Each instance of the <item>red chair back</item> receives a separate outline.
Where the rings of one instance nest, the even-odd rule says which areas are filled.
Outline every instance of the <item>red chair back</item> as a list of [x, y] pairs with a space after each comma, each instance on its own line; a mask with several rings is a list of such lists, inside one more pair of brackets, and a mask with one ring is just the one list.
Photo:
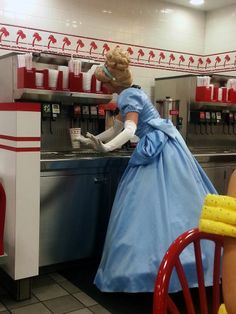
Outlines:
[[0, 255], [3, 255], [4, 253], [4, 229], [5, 221], [6, 203], [6, 196], [5, 191], [1, 183], [0, 184]]
[[195, 309], [193, 300], [184, 271], [183, 267], [180, 260], [180, 255], [182, 252], [188, 245], [193, 244], [195, 257], [197, 276], [198, 281], [199, 299], [198, 305], [201, 314], [207, 314], [209, 313], [206, 289], [204, 282], [204, 274], [202, 261], [200, 240], [209, 240], [214, 242], [214, 257], [212, 297], [213, 314], [217, 314], [219, 309], [220, 301], [221, 264], [221, 256], [223, 244], [223, 238], [222, 236], [200, 232], [196, 227], [182, 234], [171, 244], [164, 257], [160, 265], [155, 284], [153, 306], [153, 314], [165, 314], [169, 313], [174, 314], [181, 314], [180, 310], [174, 302], [168, 292], [169, 284], [172, 272], [175, 269], [180, 282], [187, 312], [187, 314], [194, 314], [198, 312]]

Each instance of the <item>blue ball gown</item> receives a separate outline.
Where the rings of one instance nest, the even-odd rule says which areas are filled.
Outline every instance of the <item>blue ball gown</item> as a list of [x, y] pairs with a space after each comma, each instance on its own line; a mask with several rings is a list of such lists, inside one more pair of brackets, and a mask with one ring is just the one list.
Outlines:
[[[159, 265], [167, 249], [174, 239], [185, 231], [198, 225], [200, 211], [207, 193], [218, 194], [203, 170], [188, 149], [182, 137], [171, 121], [160, 118], [159, 114], [143, 90], [131, 87], [124, 90], [118, 97], [117, 103], [123, 118], [129, 112], [139, 112], [139, 118], [136, 133], [140, 140], [130, 159], [127, 167], [119, 183], [110, 218], [101, 261], [94, 282], [101, 291], [108, 292], [153, 292], [155, 280]], [[186, 251], [181, 258], [191, 287], [197, 286], [197, 282], [192, 248]], [[205, 285], [211, 285], [212, 258], [209, 245], [205, 243], [205, 251], [203, 257], [206, 280]], [[177, 291], [181, 289], [176, 276], [171, 279], [170, 292]]]

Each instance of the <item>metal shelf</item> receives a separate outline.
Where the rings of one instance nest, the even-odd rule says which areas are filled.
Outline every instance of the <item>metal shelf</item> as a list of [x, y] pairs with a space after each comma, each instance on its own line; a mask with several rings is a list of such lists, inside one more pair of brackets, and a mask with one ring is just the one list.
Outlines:
[[200, 101], [198, 102], [194, 101], [193, 103], [192, 101], [190, 105], [191, 109], [197, 109], [195, 110], [202, 109], [216, 109], [216, 108], [220, 110], [220, 109], [225, 110], [223, 109], [228, 109], [232, 111], [236, 111], [236, 105], [235, 103], [225, 102], [206, 102]]
[[58, 103], [69, 104], [71, 105], [75, 103], [90, 105], [102, 104], [110, 102], [112, 98], [112, 95], [108, 94], [82, 93], [66, 91], [58, 91], [38, 89], [15, 89], [14, 92], [14, 100], [27, 101], [45, 102], [52, 103]]

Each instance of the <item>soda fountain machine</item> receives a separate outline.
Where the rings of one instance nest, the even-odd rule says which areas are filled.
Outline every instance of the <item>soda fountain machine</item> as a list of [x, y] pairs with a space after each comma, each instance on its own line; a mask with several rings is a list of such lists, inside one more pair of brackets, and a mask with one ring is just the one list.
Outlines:
[[[232, 91], [232, 88], [227, 88], [227, 83], [233, 78], [228, 76], [218, 75], [207, 76], [208, 85], [198, 86], [198, 81], [202, 82], [198, 76], [194, 75], [183, 75], [183, 76], [155, 79], [155, 101], [161, 114], [164, 118], [169, 117], [176, 125], [178, 129], [181, 124], [180, 131], [188, 146], [192, 151], [197, 152], [204, 150], [209, 151], [216, 151], [220, 152], [236, 150], [236, 138], [235, 134], [236, 114], [236, 92]], [[177, 116], [171, 116], [172, 111]], [[160, 106], [161, 102], [164, 105]], [[172, 101], [176, 99], [179, 101]]]
[[232, 172], [236, 167], [236, 77], [214, 74], [205, 76], [189, 75], [184, 75], [171, 77], [155, 78], [155, 91], [154, 89], [155, 104], [162, 117], [171, 119], [179, 130], [187, 145], [194, 156], [199, 162], [219, 193], [225, 194], [227, 190], [228, 181]]

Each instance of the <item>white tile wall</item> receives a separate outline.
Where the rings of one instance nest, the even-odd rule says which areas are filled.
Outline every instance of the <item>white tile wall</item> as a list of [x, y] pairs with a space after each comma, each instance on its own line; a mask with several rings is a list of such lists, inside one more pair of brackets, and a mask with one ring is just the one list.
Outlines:
[[[232, 49], [234, 49], [234, 30], [236, 5], [232, 6], [206, 14], [202, 11], [195, 10], [156, 0], [131, 0], [133, 1], [122, 0], [24, 0], [24, 2], [16, 0], [0, 0], [0, 22], [5, 23], [83, 36], [120, 42], [132, 45], [136, 45], [187, 52], [198, 54], [210, 53]], [[169, 76], [175, 73], [163, 70], [145, 69], [133, 67], [135, 82], [139, 84], [151, 95], [151, 88], [154, 84], [154, 77]]]
[[[0, 0], [0, 22], [17, 25], [43, 29], [47, 30], [115, 41], [123, 43], [133, 44], [157, 48], [167, 49], [193, 53], [204, 53], [205, 12], [197, 11], [155, 0], [134, 0], [130, 1], [124, 0], [82, 0], [25, 0], [24, 2], [15, 0]], [[154, 84], [154, 77], [163, 76], [163, 71], [151, 69], [147, 70], [133, 67], [135, 82], [139, 83], [151, 96], [151, 88]], [[170, 75], [171, 73], [167, 71], [164, 75]]]
[[206, 25], [205, 48], [205, 53], [207, 54], [217, 52], [223, 52], [232, 50], [236, 49], [235, 35], [236, 17], [236, 4], [227, 7], [210, 12], [207, 15]]
[[[236, 16], [236, 4], [234, 5], [228, 6], [218, 10], [212, 11], [207, 14], [206, 24], [205, 41], [205, 54], [209, 54], [217, 52], [221, 52], [236, 51], [236, 44], [234, 38], [235, 38]], [[235, 70], [230, 72], [225, 72], [224, 75], [236, 76]], [[229, 62], [234, 63], [236, 53], [232, 53], [230, 55], [231, 61]]]

